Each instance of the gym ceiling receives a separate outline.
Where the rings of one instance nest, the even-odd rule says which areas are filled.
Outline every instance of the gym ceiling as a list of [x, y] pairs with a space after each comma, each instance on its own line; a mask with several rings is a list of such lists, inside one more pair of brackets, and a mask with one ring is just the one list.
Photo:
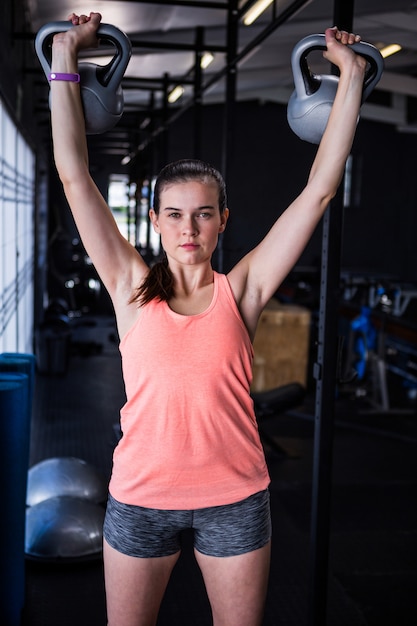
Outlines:
[[[235, 0], [156, 0], [152, 2], [108, 0], [103, 1], [67, 0], [26, 0], [27, 20], [33, 36], [44, 23], [65, 20], [71, 12], [100, 11], [104, 22], [113, 24], [127, 33], [132, 42], [132, 55], [123, 80], [125, 112], [120, 123], [97, 141], [101, 141], [100, 151], [122, 158], [132, 150], [132, 128], [138, 132], [135, 141], [140, 141], [140, 132], [148, 124], [150, 111], [166, 106], [168, 116], [192, 105], [195, 92], [196, 65], [203, 52], [210, 51], [215, 59], [201, 75], [202, 103], [207, 104], [225, 101], [227, 70], [236, 69], [236, 99], [270, 101], [286, 104], [293, 88], [290, 57], [294, 44], [308, 34], [321, 33], [334, 22], [334, 0], [275, 0], [251, 26], [243, 24], [244, 10], [255, 0], [241, 0], [238, 4], [238, 27], [228, 28], [229, 11]], [[392, 124], [404, 132], [417, 132], [417, 0], [356, 0], [353, 29], [361, 34], [364, 40], [380, 47], [390, 44], [399, 44], [403, 49], [385, 59], [385, 71], [372, 99], [363, 106], [362, 117]], [[100, 64], [107, 62], [112, 49], [101, 47], [87, 55], [85, 59]], [[40, 69], [39, 80], [39, 100], [47, 111], [47, 83]], [[177, 85], [183, 86], [184, 94], [175, 104], [166, 104], [167, 95]], [[313, 71], [328, 73], [329, 69], [318, 53], [313, 62]]]

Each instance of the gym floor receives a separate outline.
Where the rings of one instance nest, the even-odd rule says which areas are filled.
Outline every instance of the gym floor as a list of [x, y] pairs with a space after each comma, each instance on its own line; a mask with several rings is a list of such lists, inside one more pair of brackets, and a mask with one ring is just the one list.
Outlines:
[[[417, 454], [417, 414], [399, 412], [385, 415], [362, 412], [356, 400], [340, 396], [337, 400], [334, 446], [327, 626], [415, 626], [417, 619], [416, 591], [417, 587]], [[111, 317], [84, 318], [74, 330], [68, 372], [64, 377], [37, 375], [31, 437], [30, 465], [51, 457], [75, 456], [91, 463], [107, 480], [111, 470], [112, 450], [117, 441], [118, 412], [125, 399], [114, 325]], [[271, 501], [274, 532], [272, 563], [264, 626], [303, 626], [308, 624], [310, 511], [313, 455], [313, 416], [314, 398], [311, 393], [296, 411], [262, 420], [261, 426], [287, 451], [283, 456], [265, 445], [271, 477]], [[104, 626], [106, 622], [102, 562], [100, 556], [89, 560], [50, 562], [26, 559], [26, 603], [23, 626]], [[161, 609], [158, 626], [207, 626], [211, 624], [210, 611], [201, 578], [192, 556], [190, 537], [185, 534], [183, 553], [174, 571]]]

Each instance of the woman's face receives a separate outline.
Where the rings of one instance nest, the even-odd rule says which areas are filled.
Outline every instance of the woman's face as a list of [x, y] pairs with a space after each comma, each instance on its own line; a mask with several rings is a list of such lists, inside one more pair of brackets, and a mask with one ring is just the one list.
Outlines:
[[218, 189], [215, 183], [204, 183], [196, 181], [181, 183], [175, 183], [164, 188], [160, 196], [160, 208], [158, 216], [151, 208], [150, 216], [155, 232], [161, 235], [161, 242], [169, 260], [174, 260], [182, 264], [191, 265], [210, 260], [217, 243], [219, 233], [224, 231], [228, 216], [228, 209], [220, 214], [218, 202]]

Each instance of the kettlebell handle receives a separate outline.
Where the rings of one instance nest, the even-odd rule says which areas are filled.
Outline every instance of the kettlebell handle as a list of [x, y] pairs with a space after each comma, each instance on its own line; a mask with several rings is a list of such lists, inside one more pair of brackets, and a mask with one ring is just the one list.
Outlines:
[[[121, 83], [126, 68], [131, 55], [131, 42], [125, 33], [111, 24], [101, 23], [98, 29], [97, 34], [97, 38], [109, 41], [116, 47], [116, 53], [111, 61], [105, 66], [98, 66], [96, 76], [100, 83], [105, 87], [112, 84], [116, 86]], [[47, 76], [50, 71], [52, 56], [52, 50], [51, 45], [53, 36], [60, 32], [65, 32], [74, 27], [70, 21], [57, 21], [45, 24], [38, 32], [35, 39], [35, 49], [45, 74]]]
[[[320, 85], [320, 79], [311, 74], [308, 66], [307, 59], [308, 54], [314, 50], [327, 50], [325, 34], [313, 34], [302, 39], [293, 49], [291, 60], [296, 92], [301, 95], [304, 91], [307, 95], [311, 95], [319, 89]], [[383, 57], [377, 48], [371, 44], [364, 42], [358, 42], [348, 45], [355, 53], [365, 58], [368, 63], [368, 67], [365, 73], [362, 97], [362, 104], [370, 94], [374, 87], [381, 77], [384, 67]]]

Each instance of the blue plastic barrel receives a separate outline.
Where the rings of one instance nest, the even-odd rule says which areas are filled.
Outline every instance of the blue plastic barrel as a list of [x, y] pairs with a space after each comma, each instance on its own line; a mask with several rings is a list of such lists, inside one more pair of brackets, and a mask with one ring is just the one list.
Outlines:
[[0, 353], [0, 372], [18, 372], [27, 374], [29, 381], [29, 409], [31, 409], [33, 399], [36, 367], [36, 358], [34, 354], [13, 352]]
[[0, 578], [1, 582], [0, 607], [1, 623], [5, 626], [20, 626], [25, 596], [25, 568], [24, 553], [25, 531], [25, 509], [29, 453], [29, 434], [28, 429], [30, 377], [25, 373], [0, 371], [0, 490], [2, 501], [0, 520]]

